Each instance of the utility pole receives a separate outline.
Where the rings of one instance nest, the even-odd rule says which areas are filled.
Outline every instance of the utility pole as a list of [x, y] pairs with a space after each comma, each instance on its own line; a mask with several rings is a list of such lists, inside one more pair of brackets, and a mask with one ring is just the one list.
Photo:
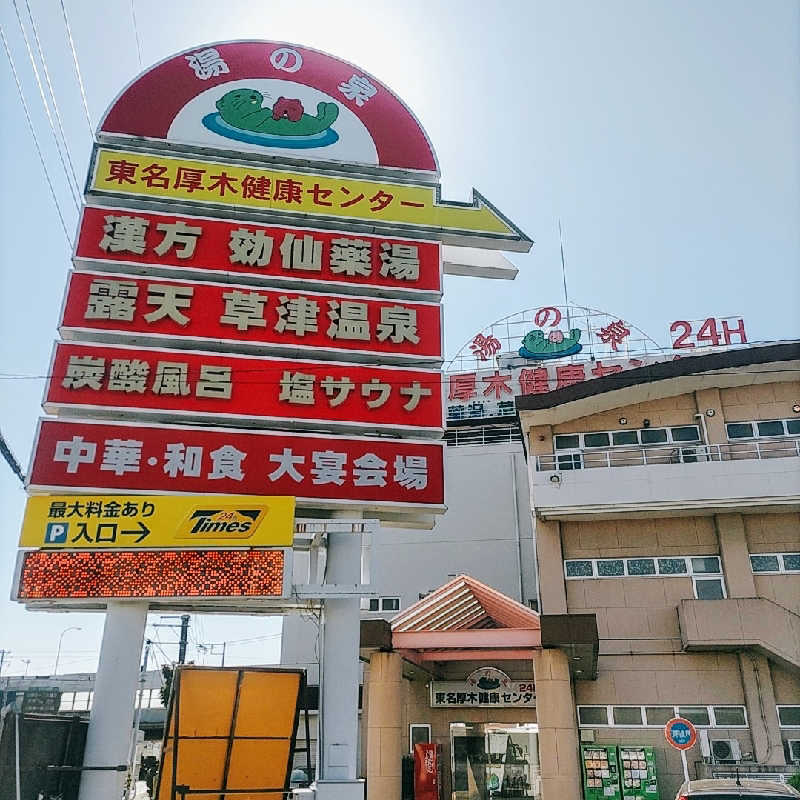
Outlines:
[[185, 659], [188, 641], [188, 631], [190, 615], [184, 613], [181, 617], [180, 638], [179, 643], [178, 664], [185, 664]]

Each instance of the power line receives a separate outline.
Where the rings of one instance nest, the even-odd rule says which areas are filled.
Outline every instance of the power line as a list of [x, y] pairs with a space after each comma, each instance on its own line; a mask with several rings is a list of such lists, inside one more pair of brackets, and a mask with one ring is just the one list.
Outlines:
[[54, 202], [69, 250], [73, 247], [56, 193], [35, 131], [16, 68], [5, 34], [2, 24], [0, 24], [0, 34], [7, 57], [9, 61], [32, 138], [52, 197]]
[[53, 119], [36, 63], [31, 45], [18, 8], [17, 0], [12, 0], [13, 5], [23, 39], [33, 71], [39, 92], [53, 137], [56, 146], [56, 150], [65, 175], [68, 187], [77, 211], [80, 202], [72, 181], [77, 182], [73, 175], [71, 176], [63, 155], [61, 146]]
[[60, 0], [60, 4], [65, 25], [71, 52], [73, 64], [78, 81], [83, 106], [89, 130], [90, 137], [93, 137], [94, 132], [83, 82], [78, 60], [77, 54], [65, 5], [64, 0]]
[[74, 165], [71, 156], [53, 85], [50, 76], [45, 55], [41, 43], [29, 0], [25, 0], [26, 7], [34, 39], [37, 49], [52, 102], [58, 128], [61, 135], [63, 146], [73, 179], [77, 196], [80, 196], [80, 189]]
[[141, 70], [142, 64], [142, 58], [141, 45], [138, 30], [135, 8], [135, 0], [131, 0], [131, 10], [136, 46], [137, 49], [138, 65]]

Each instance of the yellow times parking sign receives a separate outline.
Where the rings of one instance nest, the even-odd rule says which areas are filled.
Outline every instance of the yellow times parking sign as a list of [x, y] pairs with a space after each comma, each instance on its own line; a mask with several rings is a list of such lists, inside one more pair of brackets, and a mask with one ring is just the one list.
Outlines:
[[295, 507], [295, 498], [239, 495], [51, 495], [30, 497], [27, 503], [19, 545], [24, 548], [80, 549], [91, 548], [167, 548], [244, 546], [249, 547], [287, 547], [292, 545]]

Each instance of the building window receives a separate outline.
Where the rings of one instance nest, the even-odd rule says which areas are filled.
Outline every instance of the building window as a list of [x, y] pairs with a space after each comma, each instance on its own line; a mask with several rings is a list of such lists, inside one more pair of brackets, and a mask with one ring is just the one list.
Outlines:
[[643, 726], [643, 709], [639, 706], [612, 706], [612, 718], [614, 726]]
[[656, 573], [655, 560], [651, 558], [636, 558], [627, 560], [628, 574], [631, 576], [642, 576], [655, 575]]
[[365, 610], [375, 613], [392, 612], [400, 611], [400, 597], [378, 597], [376, 598], [369, 598], [366, 604], [361, 606]]
[[800, 435], [800, 419], [785, 419], [783, 420], [775, 420], [729, 423], [726, 426], [728, 439], [759, 438], [767, 438]]
[[705, 706], [683, 706], [678, 708], [678, 715], [690, 721], [695, 725], [705, 727], [710, 727], [711, 723], [711, 718], [709, 708]]
[[578, 711], [579, 725], [584, 726], [609, 726], [608, 706], [578, 706]]
[[750, 557], [752, 572], [756, 573], [789, 573], [800, 572], [800, 553], [775, 553], [771, 554], [751, 554]]
[[624, 576], [625, 572], [625, 563], [623, 559], [615, 559], [611, 560], [598, 560], [597, 563], [598, 577], [615, 577]]
[[742, 727], [746, 726], [746, 718], [745, 709], [740, 706], [712, 706], [712, 710], [715, 727]]
[[[564, 561], [565, 577], [569, 579], [641, 577], [691, 577], [695, 598], [704, 600], [723, 599], [727, 596], [719, 556], [685, 556], [683, 557], [611, 559], [570, 559]], [[791, 556], [800, 554], [785, 554]]]
[[61, 694], [60, 701], [59, 712], [68, 712], [73, 710], [75, 692], [62, 692]]
[[[579, 727], [640, 727], [661, 728], [671, 719], [678, 716], [688, 719], [699, 727], [710, 728], [744, 728], [748, 726], [745, 707], [733, 705], [714, 706], [710, 705], [692, 706], [635, 706], [579, 705], [577, 708]], [[800, 727], [800, 706], [778, 706], [780, 718], [781, 709], [795, 709], [795, 726]]]
[[701, 579], [693, 578], [693, 584], [695, 597], [700, 600], [712, 600], [725, 599], [726, 596], [722, 580], [720, 579]]
[[647, 706], [644, 708], [645, 716], [645, 725], [653, 727], [660, 727], [666, 725], [667, 722], [674, 717], [674, 707], [670, 706]]
[[800, 727], [800, 705], [778, 705], [777, 709], [780, 727]]
[[572, 470], [581, 469], [583, 465], [582, 454], [580, 453], [569, 453], [565, 454], [558, 454], [556, 461], [557, 470]]
[[594, 574], [593, 561], [589, 560], [569, 560], [565, 562], [565, 574], [566, 578], [573, 578], [592, 577]]
[[583, 446], [587, 448], [602, 447], [609, 447], [611, 443], [609, 433], [605, 432], [598, 433], [588, 433], [583, 435]]
[[685, 558], [660, 558], [657, 560], [659, 575], [683, 575], [688, 574], [688, 569]]

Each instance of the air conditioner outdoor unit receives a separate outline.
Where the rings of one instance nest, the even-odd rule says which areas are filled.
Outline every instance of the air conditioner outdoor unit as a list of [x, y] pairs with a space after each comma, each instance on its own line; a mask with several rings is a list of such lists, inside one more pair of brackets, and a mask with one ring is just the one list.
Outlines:
[[800, 764], [800, 739], [795, 739], [786, 741], [786, 757], [788, 762], [794, 764]]
[[715, 763], [738, 763], [741, 759], [741, 753], [739, 741], [735, 739], [715, 739], [710, 741], [711, 747], [711, 755]]

